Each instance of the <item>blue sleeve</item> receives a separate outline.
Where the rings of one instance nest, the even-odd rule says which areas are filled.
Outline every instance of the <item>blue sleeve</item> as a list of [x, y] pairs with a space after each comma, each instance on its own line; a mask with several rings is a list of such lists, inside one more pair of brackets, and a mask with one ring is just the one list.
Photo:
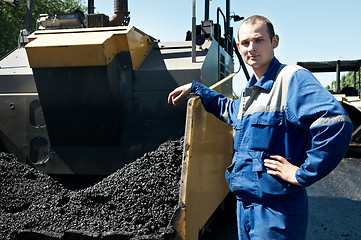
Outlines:
[[191, 89], [191, 94], [200, 95], [202, 103], [206, 111], [211, 113], [221, 120], [231, 125], [234, 125], [234, 121], [237, 116], [239, 105], [237, 100], [233, 100], [223, 96], [223, 95], [213, 90], [208, 88], [199, 82], [193, 81]]
[[321, 179], [331, 172], [339, 163], [347, 152], [353, 128], [352, 123], [346, 112], [341, 105], [316, 79], [308, 70], [299, 70], [292, 76], [289, 87], [287, 97], [287, 106], [286, 111], [288, 120], [300, 128], [309, 131], [311, 140], [310, 148], [306, 152], [307, 157], [296, 173], [296, 178], [299, 183], [306, 187]]

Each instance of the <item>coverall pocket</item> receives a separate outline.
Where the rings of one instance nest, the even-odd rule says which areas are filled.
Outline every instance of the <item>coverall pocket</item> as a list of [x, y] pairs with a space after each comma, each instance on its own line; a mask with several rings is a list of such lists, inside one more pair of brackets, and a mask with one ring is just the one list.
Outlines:
[[259, 173], [258, 171], [259, 185], [260, 189], [263, 193], [275, 195], [273, 194], [289, 194], [298, 191], [301, 187], [291, 184], [290, 184], [278, 177], [270, 175], [265, 171], [260, 171]]
[[271, 195], [278, 194], [287, 194], [292, 193], [300, 189], [298, 186], [290, 184], [287, 182], [276, 176], [273, 176], [267, 173], [267, 169], [264, 165], [264, 159], [269, 158], [269, 154], [265, 152], [261, 151], [250, 151], [249, 154], [251, 154], [253, 158], [253, 171], [257, 172], [259, 189], [264, 193], [267, 194], [273, 194]]
[[284, 145], [284, 135], [285, 129], [283, 125], [284, 122], [283, 117], [285, 112], [264, 112], [258, 113], [253, 114], [250, 120], [251, 127], [250, 130], [251, 139], [250, 143], [250, 147], [252, 150], [263, 151], [267, 151], [277, 149], [279, 149], [280, 145]]

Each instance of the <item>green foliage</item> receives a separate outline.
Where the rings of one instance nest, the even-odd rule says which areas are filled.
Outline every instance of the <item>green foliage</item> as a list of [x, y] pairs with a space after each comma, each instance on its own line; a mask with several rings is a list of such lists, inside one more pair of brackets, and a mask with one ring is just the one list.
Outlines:
[[[353, 72], [349, 72], [345, 75], [344, 75], [341, 77], [340, 86], [341, 89], [347, 86], [352, 87], [354, 87], [354, 72], [352, 71]], [[356, 88], [358, 88], [358, 73], [356, 73]]]
[[[20, 30], [25, 28], [26, 10], [27, 4], [27, 0], [21, 0], [18, 7], [14, 7], [0, 0], [0, 58], [5, 55], [13, 49], [17, 47], [18, 43], [18, 38]], [[31, 28], [34, 32], [36, 24], [36, 20], [40, 14], [45, 13], [51, 14], [60, 13], [70, 13], [77, 9], [86, 12], [86, 7], [83, 3], [83, 0], [33, 0], [33, 8], [31, 24]]]
[[[340, 81], [340, 90], [348, 86], [349, 87], [354, 87], [354, 72], [352, 71], [349, 72], [348, 71], [346, 75], [342, 75]], [[332, 81], [331, 86], [328, 85], [326, 88], [326, 89], [331, 90], [335, 89], [336, 83], [336, 81]], [[359, 82], [358, 72], [356, 72], [356, 87], [359, 91], [359, 85], [358, 80]], [[361, 67], [360, 70], [361, 72]]]

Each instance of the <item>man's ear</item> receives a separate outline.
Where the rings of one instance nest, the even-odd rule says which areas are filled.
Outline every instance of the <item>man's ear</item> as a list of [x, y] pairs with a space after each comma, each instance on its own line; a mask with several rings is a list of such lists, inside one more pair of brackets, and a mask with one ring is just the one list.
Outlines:
[[272, 44], [273, 48], [276, 48], [278, 46], [279, 42], [279, 36], [278, 35], [274, 35], [273, 39], [272, 40]]
[[237, 43], [237, 48], [239, 52], [240, 50], [239, 43]]

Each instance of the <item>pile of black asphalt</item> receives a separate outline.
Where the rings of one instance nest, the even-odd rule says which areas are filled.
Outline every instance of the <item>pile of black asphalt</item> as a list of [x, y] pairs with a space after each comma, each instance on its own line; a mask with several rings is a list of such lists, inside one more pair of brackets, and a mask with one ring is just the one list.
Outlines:
[[170, 222], [178, 203], [183, 144], [183, 139], [175, 141], [168, 141], [159, 146], [157, 150], [147, 153], [135, 161], [127, 165], [90, 187], [77, 190], [69, 190], [49, 176], [17, 160], [12, 154], [0, 153], [0, 239], [41, 239], [45, 240], [52, 239], [151, 239], [173, 239], [175, 233]]

